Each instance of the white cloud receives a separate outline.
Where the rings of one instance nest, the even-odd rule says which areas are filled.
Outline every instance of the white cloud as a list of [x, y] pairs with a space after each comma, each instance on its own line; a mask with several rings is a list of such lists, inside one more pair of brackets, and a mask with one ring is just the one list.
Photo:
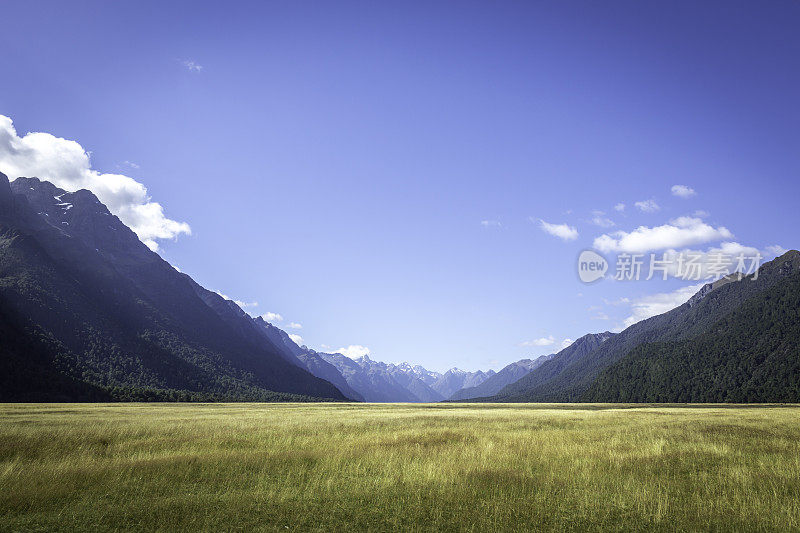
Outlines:
[[500, 221], [494, 220], [483, 220], [479, 223], [484, 227], [502, 227], [502, 225]]
[[561, 345], [561, 349], [564, 349], [569, 346], [574, 342], [574, 340], [569, 338], [566, 338], [562, 341]]
[[705, 255], [713, 255], [719, 253], [730, 255], [734, 255], [745, 254], [746, 256], [753, 255], [760, 252], [757, 248], [743, 245], [736, 242], [723, 242], [717, 247], [713, 247], [708, 250]]
[[56, 137], [48, 133], [29, 133], [19, 138], [10, 118], [0, 114], [0, 170], [12, 180], [22, 176], [35, 177], [52, 182], [58, 187], [71, 192], [86, 188], [94, 193], [103, 204], [125, 224], [132, 229], [147, 246], [154, 250], [158, 249], [157, 239], [170, 239], [184, 233], [192, 234], [188, 224], [171, 220], [164, 215], [163, 207], [158, 203], [152, 202], [144, 185], [127, 176], [119, 174], [105, 174], [91, 168], [90, 154], [77, 142]]
[[692, 188], [685, 185], [673, 185], [671, 188], [672, 195], [677, 196], [683, 198], [689, 198], [696, 195], [696, 191]]
[[622, 305], [630, 303], [630, 302], [629, 298], [625, 297], [621, 297], [621, 298], [614, 300], [603, 299], [604, 304], [614, 306]]
[[769, 255], [777, 257], [782, 255], [788, 251], [787, 249], [781, 246], [777, 245], [770, 245], [765, 248], [765, 250]]
[[626, 205], [623, 203], [619, 203], [614, 206], [614, 209], [619, 212], [623, 212], [625, 209]]
[[127, 160], [123, 162], [122, 165], [125, 166], [129, 167], [133, 169], [139, 169], [140, 167], [141, 166], [133, 162]]
[[294, 334], [288, 334], [289, 338], [296, 344], [299, 346], [303, 346], [303, 339], [300, 335]]
[[609, 320], [610, 318], [606, 313], [602, 312], [599, 312], [590, 318], [593, 320]]
[[626, 328], [638, 322], [646, 319], [669, 311], [689, 300], [706, 282], [686, 286], [669, 293], [660, 293], [647, 296], [634, 300], [631, 306], [632, 314], [624, 320], [624, 327]]
[[551, 334], [550, 336], [522, 342], [520, 345], [522, 347], [532, 347], [537, 346], [535, 347], [549, 346], [555, 344], [555, 339]]
[[[745, 261], [743, 267], [747, 273], [751, 266], [750, 258], [760, 255], [764, 256], [757, 248], [746, 246], [736, 242], [723, 242], [718, 246], [712, 247], [704, 252], [692, 250], [684, 250], [680, 252], [673, 250], [667, 251], [667, 258], [675, 265], [669, 270], [670, 275], [677, 276], [678, 254], [682, 253], [687, 258], [692, 254], [701, 256], [696, 261], [700, 266], [700, 279], [722, 277], [709, 272], [709, 267], [724, 269], [730, 274], [737, 270], [740, 255], [744, 256]], [[707, 279], [707, 283], [713, 279]]]
[[204, 68], [203, 66], [192, 60], [184, 60], [182, 63], [184, 67], [186, 67], [189, 71], [198, 72], [202, 71]]
[[655, 212], [660, 210], [660, 206], [653, 200], [645, 200], [641, 201], [635, 202], [635, 206], [640, 210], [644, 212]]
[[576, 228], [565, 224], [552, 224], [539, 219], [541, 229], [549, 234], [560, 238], [565, 241], [578, 239], [578, 232]]
[[697, 244], [731, 238], [733, 234], [723, 226], [715, 228], [705, 223], [701, 219], [692, 217], [680, 217], [664, 225], [653, 227], [641, 226], [630, 232], [620, 231], [599, 236], [594, 241], [593, 245], [595, 249], [604, 252], [615, 252], [642, 253], [650, 251], [681, 248]]
[[292, 329], [302, 329], [303, 326], [300, 323], [292, 322], [285, 327]]
[[595, 225], [600, 227], [607, 228], [612, 227], [616, 225], [613, 221], [606, 217], [606, 213], [601, 210], [593, 210], [591, 213], [593, 217], [590, 222]]
[[348, 345], [350, 346], [339, 348], [332, 353], [338, 353], [344, 355], [349, 358], [354, 359], [364, 356], [367, 356], [371, 353], [369, 348], [361, 345]]
[[710, 212], [703, 210], [696, 210], [693, 214], [694, 217], [702, 218], [706, 218], [710, 216]]
[[260, 316], [264, 319], [264, 320], [271, 323], [275, 322], [279, 322], [283, 321], [283, 316], [278, 313], [268, 312]]
[[593, 217], [591, 221], [594, 225], [605, 228], [609, 228], [617, 225], [611, 220], [602, 216], [598, 215]]

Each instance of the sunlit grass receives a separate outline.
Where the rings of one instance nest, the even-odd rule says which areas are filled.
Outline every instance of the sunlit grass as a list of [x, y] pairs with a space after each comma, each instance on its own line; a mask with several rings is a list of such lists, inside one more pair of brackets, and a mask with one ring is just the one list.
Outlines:
[[560, 530], [800, 530], [800, 407], [648, 407], [533, 405], [173, 404], [73, 405], [0, 405], [0, 530], [94, 530], [99, 529], [204, 530], [470, 530], [487, 531], [530, 528]]

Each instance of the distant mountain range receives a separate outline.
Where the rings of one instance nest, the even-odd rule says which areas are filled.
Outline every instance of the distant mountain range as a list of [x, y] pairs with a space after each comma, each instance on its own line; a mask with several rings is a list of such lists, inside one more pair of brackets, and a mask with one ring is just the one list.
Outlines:
[[800, 252], [791, 251], [761, 267], [757, 276], [730, 276], [706, 285], [686, 303], [666, 313], [635, 324], [619, 333], [587, 334], [555, 354], [517, 361], [499, 371], [468, 372], [455, 368], [441, 374], [418, 365], [383, 363], [364, 356], [353, 360], [339, 353], [321, 353], [295, 343], [281, 328], [246, 313], [235, 303], [206, 289], [153, 253], [89, 191], [66, 192], [36, 178], [19, 178], [11, 183], [0, 173], [0, 401], [111, 401], [115, 400], [202, 401], [317, 401], [420, 402], [456, 401], [499, 402], [800, 402]]
[[537, 359], [524, 359], [510, 364], [505, 367], [478, 385], [465, 387], [457, 391], [451, 395], [450, 400], [464, 400], [472, 398], [477, 398], [495, 395], [506, 386], [518, 381], [556, 355], [554, 354], [539, 356]]
[[404, 402], [439, 401], [443, 399], [438, 393], [429, 386], [413, 371], [405, 371], [396, 365], [373, 361], [367, 355], [354, 360], [339, 354], [322, 354], [322, 356], [339, 370], [351, 386], [361, 393], [367, 401], [376, 402]]
[[[348, 358], [342, 354], [317, 352], [305, 346], [299, 346], [292, 341], [285, 332], [272, 325], [266, 325], [280, 335], [284, 343], [293, 354], [305, 363], [306, 368], [315, 375], [326, 378], [333, 383], [349, 398], [371, 402], [438, 402], [447, 399], [452, 393], [464, 387], [479, 384], [494, 375], [494, 370], [469, 372], [454, 368], [443, 373], [428, 370], [418, 364], [413, 366], [408, 363], [395, 364], [375, 361], [366, 355], [355, 359]], [[320, 368], [323, 364], [336, 372], [338, 376], [332, 376], [329, 369], [326, 374], [320, 373]], [[314, 361], [314, 366], [310, 366], [310, 361]]]

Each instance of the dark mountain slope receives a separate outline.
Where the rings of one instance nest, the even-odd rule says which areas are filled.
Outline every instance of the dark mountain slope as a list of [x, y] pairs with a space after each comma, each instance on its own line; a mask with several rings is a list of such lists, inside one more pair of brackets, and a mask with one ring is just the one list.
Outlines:
[[35, 328], [26, 333], [13, 317], [6, 316], [0, 301], [0, 377], [0, 389], [2, 397], [26, 402], [40, 401], [53, 402], [82, 401], [109, 401], [114, 398], [106, 391], [58, 372], [51, 364], [49, 354], [59, 349], [56, 342], [42, 331]]
[[587, 401], [612, 402], [800, 402], [800, 273], [794, 273], [763, 292], [750, 298], [741, 306], [711, 326], [706, 332], [688, 340], [641, 344], [625, 357], [602, 372], [583, 398]]
[[559, 402], [580, 401], [600, 372], [624, 357], [635, 348], [643, 343], [678, 341], [692, 338], [706, 331], [716, 322], [740, 306], [748, 299], [767, 290], [800, 268], [800, 253], [792, 251], [761, 266], [756, 280], [753, 275], [740, 280], [733, 277], [708, 284], [687, 302], [668, 312], [637, 323], [603, 343], [589, 354], [559, 369], [552, 368], [559, 363], [560, 357], [555, 358], [513, 385], [498, 394], [493, 401], [554, 401]]
[[[38, 345], [38, 355], [5, 379], [11, 386], [0, 391], [4, 401], [22, 399], [21, 392], [41, 389], [25, 369], [32, 365], [46, 374], [62, 376], [71, 384], [76, 383], [90, 395], [101, 389], [116, 399], [227, 399], [271, 400], [296, 397], [277, 394], [282, 393], [341, 400], [345, 398], [335, 387], [285, 360], [277, 349], [258, 335], [225, 320], [198, 295], [197, 286], [150, 250], [88, 191], [68, 193], [35, 179], [17, 179], [10, 187], [6, 177], [0, 174], [0, 315], [9, 334], [1, 344], [10, 357], [3, 365], [19, 359], [20, 353], [12, 346]], [[84, 393], [74, 393], [73, 399], [84, 399]]]

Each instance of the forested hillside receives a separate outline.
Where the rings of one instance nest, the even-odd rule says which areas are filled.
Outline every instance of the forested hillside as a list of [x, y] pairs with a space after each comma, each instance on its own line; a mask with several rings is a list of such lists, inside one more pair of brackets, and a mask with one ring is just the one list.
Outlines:
[[705, 286], [687, 302], [668, 312], [637, 323], [597, 345], [588, 351], [582, 350], [576, 354], [574, 346], [568, 347], [538, 369], [484, 401], [541, 402], [572, 402], [585, 400], [587, 392], [601, 373], [643, 344], [661, 342], [678, 342], [691, 339], [711, 330], [717, 322], [739, 308], [751, 298], [765, 292], [800, 271], [800, 252], [791, 251], [761, 266], [757, 277], [752, 275], [741, 279], [731, 277]]
[[583, 399], [597, 402], [800, 402], [800, 274], [795, 274], [766, 291], [747, 300], [743, 305], [712, 325], [707, 332], [687, 340], [643, 344], [600, 374]]

